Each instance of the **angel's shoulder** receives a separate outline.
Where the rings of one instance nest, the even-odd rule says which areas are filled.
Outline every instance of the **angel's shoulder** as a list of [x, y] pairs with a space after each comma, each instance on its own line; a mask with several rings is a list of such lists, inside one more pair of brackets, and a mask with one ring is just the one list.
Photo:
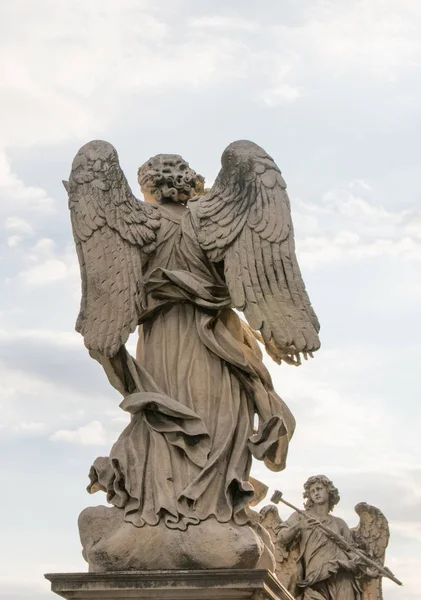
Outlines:
[[199, 201], [199, 197], [195, 197], [191, 199], [190, 199], [187, 205], [189, 216], [189, 218], [195, 228], [199, 229], [198, 215]]
[[348, 525], [345, 520], [340, 517], [331, 515], [337, 522], [337, 523], [342, 525], [348, 527]]
[[279, 528], [283, 527], [286, 528], [294, 525], [299, 521], [301, 517], [299, 513], [295, 511], [284, 521], [280, 524]]
[[341, 518], [333, 515], [329, 515], [338, 528], [341, 533], [346, 533], [350, 532], [350, 530], [349, 526], [344, 519]]

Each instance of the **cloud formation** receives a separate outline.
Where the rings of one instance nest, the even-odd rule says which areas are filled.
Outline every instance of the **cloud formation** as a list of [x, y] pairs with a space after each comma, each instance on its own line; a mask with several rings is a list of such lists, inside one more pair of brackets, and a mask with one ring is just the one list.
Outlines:
[[[277, 389], [297, 417], [297, 429], [291, 445], [287, 470], [274, 476], [257, 461], [253, 467], [255, 475], [299, 505], [303, 480], [315, 472], [326, 472], [340, 488], [342, 498], [337, 514], [356, 524], [353, 505], [362, 499], [379, 506], [391, 520], [392, 537], [387, 562], [405, 583], [405, 599], [418, 598], [421, 491], [418, 380], [421, 235], [419, 145], [416, 132], [420, 125], [421, 4], [416, 0], [292, 1], [259, 4], [245, 0], [239, 9], [226, 2], [123, 0], [66, 1], [40, 0], [33, 11], [24, 0], [14, 0], [1, 14], [0, 211], [0, 440], [6, 457], [4, 477], [15, 494], [6, 498], [0, 526], [7, 553], [2, 564], [9, 577], [0, 578], [0, 595], [26, 599], [29, 587], [39, 600], [50, 596], [43, 572], [87, 569], [80, 555], [76, 523], [78, 513], [92, 501], [85, 493], [89, 466], [99, 450], [104, 454], [129, 420], [98, 364], [89, 359], [80, 337], [73, 330], [80, 299], [80, 283], [62, 180], [68, 177], [71, 160], [80, 145], [95, 137], [115, 143], [127, 177], [135, 183], [137, 167], [152, 154], [164, 151], [180, 152], [210, 181], [217, 175], [222, 148], [235, 139], [251, 138], [272, 153], [285, 175], [291, 200], [300, 263], [306, 284], [322, 323], [322, 350], [299, 370], [268, 363]], [[385, 582], [385, 595], [391, 600], [402, 600], [401, 591]], [[14, 558], [19, 550], [19, 569]]]
[[421, 238], [419, 228], [419, 222], [421, 218], [421, 210], [415, 209], [387, 210], [379, 201], [374, 190], [364, 181], [352, 181], [345, 187], [327, 191], [318, 203], [296, 202], [296, 217], [304, 236], [299, 239], [300, 258], [305, 265], [313, 268], [322, 264], [356, 260], [374, 259], [383, 257], [406, 262], [421, 262]]
[[54, 442], [65, 442], [84, 445], [95, 445], [93, 446], [104, 445], [107, 443], [107, 439], [105, 429], [100, 421], [92, 421], [86, 425], [81, 426], [74, 430], [70, 430], [60, 429], [51, 434], [49, 439]]

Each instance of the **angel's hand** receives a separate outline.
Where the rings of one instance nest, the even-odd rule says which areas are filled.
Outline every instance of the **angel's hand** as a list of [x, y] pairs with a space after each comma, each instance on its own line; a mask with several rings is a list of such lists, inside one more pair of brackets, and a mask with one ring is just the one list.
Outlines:
[[364, 576], [372, 578], [378, 578], [380, 575], [379, 571], [373, 567], [369, 567], [357, 554], [351, 557], [351, 562], [354, 567], [354, 572], [360, 571], [360, 576]]
[[365, 570], [365, 574], [369, 577], [375, 579], [380, 577], [380, 574], [378, 570], [374, 568], [366, 568]]
[[317, 520], [312, 517], [303, 517], [298, 521], [297, 525], [299, 530], [301, 531], [309, 529], [314, 529], [317, 525], [318, 524]]

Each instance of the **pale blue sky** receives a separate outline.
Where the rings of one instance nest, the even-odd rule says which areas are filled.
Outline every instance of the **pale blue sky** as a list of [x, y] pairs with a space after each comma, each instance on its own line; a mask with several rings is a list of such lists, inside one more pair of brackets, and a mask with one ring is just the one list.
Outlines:
[[300, 262], [310, 295], [321, 322], [322, 348], [313, 360], [298, 369], [267, 362], [279, 391], [299, 421], [285, 472], [275, 475], [256, 463], [254, 474], [274, 488], [281, 488], [292, 502], [301, 503], [301, 483], [310, 475], [324, 471], [339, 487], [342, 499], [336, 513], [355, 526], [354, 504], [364, 500], [381, 508], [390, 519], [392, 535], [386, 562], [406, 584], [404, 590], [385, 582], [386, 600], [416, 600], [420, 583], [421, 505], [420, 422], [419, 394], [421, 271], [421, 178], [419, 140], [421, 120], [421, 3], [417, 0], [278, 0], [223, 2], [219, 0], [118, 0], [15, 0], [0, 7], [0, 447], [2, 454], [2, 494], [0, 518], [0, 598], [46, 600], [53, 597], [42, 577], [44, 572], [86, 570], [78, 541], [77, 516], [85, 506], [106, 501], [103, 496], [86, 494], [88, 468], [95, 457], [106, 453], [126, 422], [117, 397], [73, 330], [78, 308], [79, 277], [62, 180], [67, 178], [73, 156], [82, 144], [97, 137], [117, 146], [123, 169], [137, 194], [136, 170], [148, 157], [159, 152], [180, 153], [211, 183], [218, 171], [221, 152], [233, 140], [248, 138], [263, 146], [277, 161], [288, 183]]

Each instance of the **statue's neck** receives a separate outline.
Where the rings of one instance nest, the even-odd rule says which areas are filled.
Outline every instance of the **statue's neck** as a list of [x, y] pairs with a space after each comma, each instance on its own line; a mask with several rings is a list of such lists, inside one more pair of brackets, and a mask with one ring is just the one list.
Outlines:
[[180, 223], [184, 215], [189, 210], [186, 206], [179, 203], [170, 202], [166, 203], [160, 204], [160, 211], [162, 216], [176, 223]]
[[159, 202], [153, 194], [149, 192], [142, 190], [143, 195], [144, 197], [144, 201], [150, 204], [163, 208], [173, 214], [181, 215], [185, 213], [187, 209], [185, 204], [179, 202], [175, 202], [170, 200], [163, 202]]
[[322, 505], [313, 505], [310, 510], [310, 511], [315, 517], [319, 519], [323, 519], [327, 517], [329, 513], [329, 511], [328, 504], [324, 504]]
[[168, 201], [170, 202], [164, 202], [160, 204], [160, 207], [163, 208], [174, 214], [177, 214], [182, 215], [188, 210], [185, 204], [181, 204], [183, 203]]

